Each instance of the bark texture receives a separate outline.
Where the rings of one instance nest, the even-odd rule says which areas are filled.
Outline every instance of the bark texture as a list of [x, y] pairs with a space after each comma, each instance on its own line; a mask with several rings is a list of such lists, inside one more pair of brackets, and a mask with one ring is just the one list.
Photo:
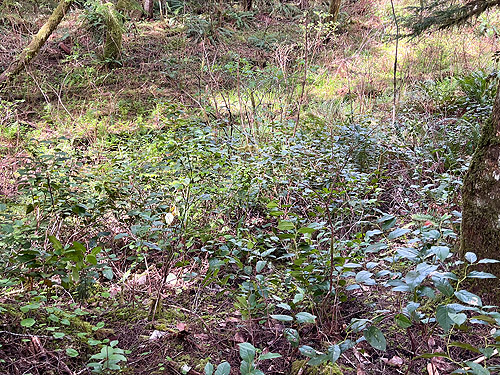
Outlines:
[[122, 38], [122, 24], [114, 5], [111, 3], [106, 3], [104, 6], [104, 15], [106, 22], [106, 37], [103, 54], [103, 59], [108, 61], [108, 65], [113, 66], [119, 64], [121, 60]]
[[59, 24], [71, 6], [73, 0], [61, 0], [47, 21], [40, 29], [36, 35], [35, 35], [30, 43], [8, 68], [0, 75], [0, 88], [7, 84], [10, 79], [21, 72], [31, 61], [38, 53], [42, 47]]
[[152, 18], [153, 16], [153, 0], [144, 0], [144, 10], [148, 18]]
[[330, 16], [329, 21], [334, 22], [336, 22], [338, 18], [341, 2], [341, 0], [331, 0], [330, 3], [329, 10]]
[[252, 0], [243, 0], [243, 9], [246, 11], [250, 11], [252, 8]]
[[[464, 179], [462, 195], [463, 199], [463, 211], [461, 235], [461, 253], [472, 252], [476, 253], [479, 259], [488, 258], [500, 260], [500, 87], [499, 87], [494, 104], [491, 117], [482, 130], [481, 138], [472, 160], [468, 171]], [[486, 289], [491, 296], [500, 296], [500, 281], [496, 279], [487, 279], [477, 283], [478, 288]], [[500, 263], [483, 265], [481, 270], [492, 273], [500, 278]]]

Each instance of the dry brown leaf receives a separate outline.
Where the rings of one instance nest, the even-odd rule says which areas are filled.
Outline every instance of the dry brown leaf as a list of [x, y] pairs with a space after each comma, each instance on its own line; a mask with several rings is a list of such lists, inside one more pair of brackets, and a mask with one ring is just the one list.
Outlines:
[[234, 337], [233, 340], [238, 343], [242, 343], [246, 341], [243, 336], [240, 332], [237, 332]]
[[176, 327], [179, 331], [180, 332], [187, 331], [187, 325], [185, 323], [181, 322], [177, 322]]

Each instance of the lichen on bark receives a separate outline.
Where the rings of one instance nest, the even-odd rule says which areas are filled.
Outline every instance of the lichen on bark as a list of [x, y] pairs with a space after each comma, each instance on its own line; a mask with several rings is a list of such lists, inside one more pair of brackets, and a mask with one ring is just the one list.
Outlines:
[[119, 15], [113, 3], [108, 2], [103, 5], [102, 9], [102, 13], [104, 17], [106, 26], [106, 33], [103, 54], [103, 58], [109, 66], [121, 65], [122, 37], [122, 23]]
[[[500, 90], [497, 90], [497, 95], [495, 100], [491, 117], [483, 127], [480, 141], [473, 157], [468, 171], [464, 179], [462, 194], [463, 204], [463, 212], [461, 234], [461, 253], [473, 252], [480, 258], [487, 258], [500, 260]], [[491, 296], [500, 296], [500, 282], [496, 279], [488, 279], [478, 283], [477, 288], [487, 289]], [[488, 272], [500, 277], [500, 263], [482, 265], [480, 270]]]

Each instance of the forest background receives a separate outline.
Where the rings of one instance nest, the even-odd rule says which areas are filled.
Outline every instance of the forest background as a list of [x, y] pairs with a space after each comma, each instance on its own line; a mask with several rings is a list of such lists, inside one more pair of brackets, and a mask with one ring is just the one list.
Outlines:
[[[461, 246], [462, 194], [466, 174], [483, 153], [474, 151], [495, 144], [486, 137], [495, 118], [500, 20], [495, 1], [475, 1], [472, 16], [459, 19], [444, 4], [404, 1], [180, 1], [3, 1], [0, 6], [0, 233], [0, 374], [174, 373], [215, 375], [239, 374], [496, 374], [500, 368], [500, 322], [495, 241], [468, 250]], [[489, 233], [490, 221], [476, 215], [470, 234]], [[447, 20], [458, 20], [459, 28], [438, 29]], [[479, 209], [497, 224], [488, 204]], [[51, 32], [37, 40], [48, 24]], [[499, 186], [491, 183], [494, 200]], [[37, 55], [30, 46], [42, 47]]]

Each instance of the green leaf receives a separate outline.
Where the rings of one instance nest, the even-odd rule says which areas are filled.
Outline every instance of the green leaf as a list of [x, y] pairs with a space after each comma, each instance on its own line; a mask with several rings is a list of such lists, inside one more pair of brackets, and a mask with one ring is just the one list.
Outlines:
[[317, 366], [329, 360], [329, 356], [327, 354], [323, 354], [321, 355], [315, 356], [310, 359], [307, 363], [309, 365], [313, 366]]
[[447, 333], [450, 329], [454, 324], [453, 320], [449, 317], [449, 309], [445, 306], [441, 306], [443, 305], [437, 307], [436, 312], [436, 319], [439, 325], [440, 325]]
[[63, 247], [60, 241], [54, 236], [49, 236], [49, 240], [56, 251], [62, 251]]
[[278, 353], [273, 353], [269, 352], [264, 354], [263, 354], [259, 357], [259, 361], [262, 360], [264, 360], [278, 358], [282, 357], [282, 355]]
[[334, 363], [340, 358], [341, 352], [339, 345], [333, 345], [328, 348], [328, 359], [333, 363]]
[[214, 369], [213, 363], [207, 362], [206, 366], [205, 364], [204, 373], [206, 375], [213, 375]]
[[389, 233], [388, 238], [389, 239], [395, 239], [400, 237], [406, 234], [412, 230], [404, 228], [403, 228], [399, 228]]
[[241, 359], [242, 359], [250, 363], [254, 360], [256, 352], [256, 348], [251, 344], [247, 342], [243, 343], [238, 344], [239, 348], [239, 352]]
[[295, 317], [296, 319], [299, 324], [308, 323], [314, 323], [316, 318], [316, 316], [311, 314], [307, 312], [298, 312]]
[[278, 225], [278, 229], [281, 230], [293, 230], [295, 227], [293, 223], [289, 221], [280, 220], [279, 224]]
[[496, 278], [496, 276], [490, 273], [478, 271], [472, 271], [466, 276], [469, 278], [488, 279], [492, 278], [490, 279]]
[[468, 350], [472, 352], [477, 353], [479, 354], [480, 352], [477, 348], [469, 344], [460, 342], [451, 342], [449, 345], [449, 346], [458, 347]]
[[87, 263], [89, 263], [93, 265], [97, 265], [97, 260], [95, 255], [90, 254], [88, 255], [87, 255], [85, 259]]
[[113, 272], [111, 268], [104, 268], [102, 272], [103, 276], [107, 278], [109, 280], [113, 279]]
[[467, 319], [467, 317], [464, 313], [460, 313], [448, 312], [448, 314], [450, 318], [454, 323], [458, 325], [462, 325]]
[[479, 296], [465, 290], [461, 290], [454, 293], [457, 298], [461, 301], [470, 305], [480, 307], [482, 306], [482, 301]]
[[218, 367], [217, 365], [217, 370], [215, 370], [215, 374], [213, 375], [229, 375], [229, 374], [231, 371], [231, 365], [227, 362], [222, 362]]
[[33, 326], [35, 323], [35, 319], [31, 318], [28, 318], [24, 319], [20, 322], [21, 326], [26, 327], [28, 328]]
[[306, 227], [301, 227], [303, 228], [298, 229], [298, 232], [304, 234], [311, 234], [313, 233], [318, 229]]
[[442, 261], [443, 261], [447, 258], [450, 253], [450, 251], [449, 247], [445, 246], [432, 246], [430, 250], [432, 254], [434, 254]]
[[304, 345], [299, 348], [300, 353], [305, 356], [311, 358], [317, 356], [317, 351], [313, 348], [309, 346], [305, 345]]
[[284, 336], [290, 343], [293, 347], [298, 347], [299, 341], [300, 339], [298, 331], [294, 329], [290, 328], [285, 328], [283, 332], [284, 332]]
[[467, 363], [466, 361], [467, 366], [469, 366], [472, 371], [473, 374], [478, 375], [491, 375], [490, 371], [479, 364], [476, 364], [478, 363], [468, 361]]
[[395, 317], [396, 324], [400, 327], [404, 329], [408, 328], [413, 325], [412, 324], [412, 323], [408, 317], [403, 314], [397, 314]]
[[374, 274], [368, 271], [362, 270], [357, 273], [355, 279], [357, 283], [363, 283], [366, 285], [374, 285], [377, 283], [370, 277]]
[[53, 335], [54, 338], [59, 339], [64, 337], [65, 335], [65, 333], [61, 332], [54, 332]]
[[74, 357], [73, 358], [78, 356], [79, 354], [76, 350], [71, 348], [67, 348], [66, 350], [66, 354], [70, 357]]
[[465, 255], [465, 259], [470, 263], [473, 263], [477, 261], [477, 257], [475, 253], [469, 252], [468, 251]]
[[256, 264], [256, 272], [259, 273], [262, 271], [267, 263], [267, 261], [258, 261]]
[[367, 341], [373, 348], [384, 351], [386, 350], [386, 340], [383, 334], [378, 328], [374, 326], [371, 326], [364, 332], [364, 336]]
[[293, 321], [293, 317], [288, 315], [281, 315], [277, 314], [279, 315], [271, 315], [271, 319], [272, 318], [279, 321], [288, 322]]

